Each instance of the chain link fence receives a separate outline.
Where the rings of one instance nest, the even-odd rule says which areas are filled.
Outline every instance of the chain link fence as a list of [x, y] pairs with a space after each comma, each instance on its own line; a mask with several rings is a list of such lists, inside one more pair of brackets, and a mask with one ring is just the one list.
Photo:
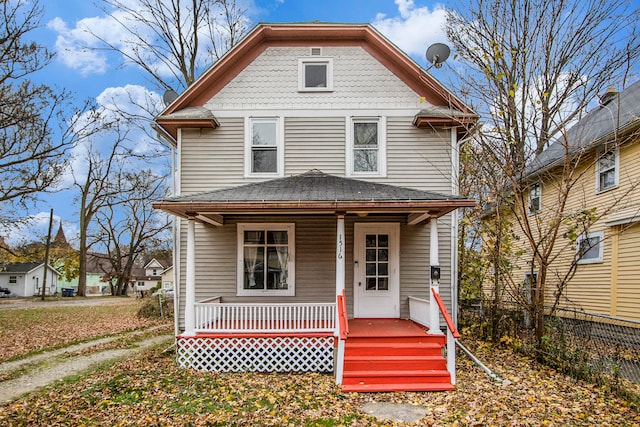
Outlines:
[[530, 327], [526, 327], [526, 318], [521, 312], [506, 308], [484, 306], [463, 308], [460, 313], [460, 322], [479, 337], [497, 342], [501, 341], [510, 343], [519, 350], [531, 355], [551, 366], [576, 378], [607, 384], [612, 389], [632, 389], [640, 392], [640, 322], [633, 321], [585, 312], [580, 310], [556, 309], [554, 316], [546, 316], [547, 330], [541, 346], [536, 344]]
[[588, 376], [592, 373], [599, 373], [613, 379], [622, 379], [640, 385], [640, 323], [628, 320], [574, 310], [557, 309], [555, 315], [547, 318], [548, 327], [547, 332], [548, 341], [542, 350], [549, 359], [557, 358], [562, 367], [567, 371], [574, 371], [579, 370]]

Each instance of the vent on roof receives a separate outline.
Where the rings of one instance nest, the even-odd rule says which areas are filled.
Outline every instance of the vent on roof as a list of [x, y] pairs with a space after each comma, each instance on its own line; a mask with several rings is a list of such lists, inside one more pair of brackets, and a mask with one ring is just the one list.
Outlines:
[[311, 57], [312, 56], [321, 56], [322, 52], [321, 48], [319, 47], [312, 47], [310, 50]]
[[600, 105], [605, 105], [615, 98], [618, 93], [613, 87], [609, 87], [606, 92], [602, 95], [600, 97]]

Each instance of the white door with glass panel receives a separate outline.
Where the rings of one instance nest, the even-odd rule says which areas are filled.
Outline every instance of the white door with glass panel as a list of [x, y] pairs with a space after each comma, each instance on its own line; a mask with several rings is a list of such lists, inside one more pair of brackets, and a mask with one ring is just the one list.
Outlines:
[[400, 314], [399, 299], [399, 223], [355, 223], [354, 228], [354, 318], [398, 318]]

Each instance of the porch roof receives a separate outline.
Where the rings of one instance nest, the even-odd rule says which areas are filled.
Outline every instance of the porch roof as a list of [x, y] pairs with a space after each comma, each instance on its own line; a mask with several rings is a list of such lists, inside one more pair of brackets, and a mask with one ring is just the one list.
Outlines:
[[312, 170], [302, 174], [234, 187], [170, 198], [154, 203], [154, 207], [182, 217], [194, 217], [198, 220], [216, 225], [222, 225], [224, 214], [289, 214], [348, 213], [363, 215], [374, 213], [400, 213], [409, 215], [408, 223], [415, 224], [430, 218], [444, 215], [460, 207], [470, 207], [475, 205], [474, 201], [461, 197], [391, 185], [335, 176], [316, 170]]

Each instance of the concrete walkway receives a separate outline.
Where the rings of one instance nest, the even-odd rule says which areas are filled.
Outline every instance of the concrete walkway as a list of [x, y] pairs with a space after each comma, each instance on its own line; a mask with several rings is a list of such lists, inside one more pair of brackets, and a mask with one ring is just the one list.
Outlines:
[[17, 377], [0, 382], [0, 405], [8, 402], [27, 393], [31, 392], [72, 375], [81, 373], [100, 363], [120, 359], [151, 347], [164, 343], [168, 346], [172, 345], [174, 338], [173, 334], [164, 334], [134, 341], [132, 347], [91, 352], [74, 356], [65, 356], [80, 351], [125, 338], [132, 338], [162, 328], [162, 326], [95, 340], [51, 351], [44, 352], [27, 358], [0, 364], [0, 375], [18, 370], [22, 370]]

